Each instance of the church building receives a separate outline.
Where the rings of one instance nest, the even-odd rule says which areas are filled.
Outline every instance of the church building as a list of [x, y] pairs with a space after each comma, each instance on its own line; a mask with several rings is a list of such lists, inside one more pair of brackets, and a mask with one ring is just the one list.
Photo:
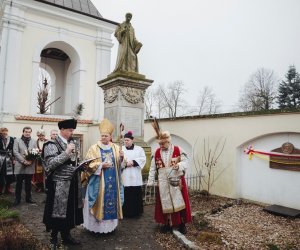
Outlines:
[[1, 122], [5, 122], [9, 116], [41, 116], [38, 107], [38, 93], [46, 78], [49, 86], [49, 102], [54, 102], [44, 115], [54, 115], [55, 117], [72, 115], [76, 105], [83, 103], [85, 108], [81, 119], [94, 120], [102, 119], [103, 109], [101, 105], [103, 98], [100, 88], [96, 84], [98, 80], [106, 77], [110, 72], [110, 63], [111, 49], [113, 45], [111, 36], [115, 29], [117, 23], [103, 18], [90, 0], [43, 1], [39, 0], [3, 0], [0, 13], [1, 23], [0, 37], [1, 41], [0, 68]]
[[[74, 110], [82, 103], [84, 108], [79, 120], [79, 128], [78, 132], [81, 136], [88, 136], [87, 126], [102, 119], [104, 110], [103, 103], [103, 92], [96, 82], [106, 77], [110, 73], [112, 40], [112, 35], [118, 23], [104, 18], [102, 16], [90, 0], [3, 0], [0, 9], [0, 121], [1, 127], [8, 127], [11, 135], [20, 135], [23, 127], [30, 124], [33, 128], [33, 136], [42, 123], [47, 132], [56, 127], [57, 121], [74, 116]], [[46, 90], [47, 99], [42, 101]]]

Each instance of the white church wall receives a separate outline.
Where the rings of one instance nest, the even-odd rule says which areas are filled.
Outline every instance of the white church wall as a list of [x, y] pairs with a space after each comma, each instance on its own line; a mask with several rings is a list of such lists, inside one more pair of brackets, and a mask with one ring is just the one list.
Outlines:
[[[260, 202], [285, 206], [297, 209], [300, 209], [300, 172], [287, 170], [275, 169], [269, 167], [269, 161], [253, 156], [251, 161], [249, 158], [243, 151], [245, 147], [244, 145], [237, 148], [237, 174], [238, 186], [237, 186], [239, 197]], [[300, 148], [300, 134], [292, 133], [281, 133], [279, 134], [274, 134], [268, 135], [249, 141], [245, 144], [252, 145], [256, 150], [268, 152], [276, 148], [279, 148], [283, 143], [288, 142], [292, 143], [296, 148]]]
[[[10, 6], [2, 5], [3, 15], [3, 19], [6, 19], [3, 23], [2, 32], [1, 48], [0, 61], [0, 88], [1, 110], [5, 113], [12, 113], [21, 105], [20, 100], [21, 100], [17, 94], [20, 89], [20, 82], [22, 82], [22, 79], [19, 74], [16, 74], [16, 70], [18, 73], [21, 69], [21, 64], [15, 62], [20, 59], [21, 47], [23, 30], [25, 25], [23, 18], [24, 14], [24, 10]], [[9, 18], [13, 16], [13, 22], [8, 23]], [[10, 101], [14, 99], [14, 102]]]
[[53, 109], [51, 113], [54, 114], [64, 114], [64, 95], [65, 91], [64, 87], [65, 83], [65, 77], [64, 72], [65, 62], [52, 59], [47, 59], [47, 63], [46, 70], [51, 69], [55, 72], [55, 78], [52, 80], [55, 81], [51, 84], [55, 87], [50, 91], [54, 93], [53, 94], [50, 101], [54, 101], [57, 97], [62, 97], [58, 100], [52, 105]]
[[[239, 198], [238, 180], [239, 180], [238, 170], [241, 166], [237, 166], [238, 156], [237, 149], [242, 145], [249, 146], [243, 143], [265, 135], [288, 132], [300, 133], [300, 113], [279, 113], [276, 114], [253, 116], [216, 117], [198, 118], [187, 119], [186, 118], [171, 120], [166, 119], [159, 122], [163, 130], [169, 130], [171, 134], [177, 135], [185, 140], [194, 147], [196, 141], [201, 142], [197, 148], [197, 154], [200, 158], [203, 157], [203, 145], [204, 138], [209, 139], [212, 149], [221, 138], [226, 139], [226, 143], [222, 154], [218, 162], [220, 169], [226, 169], [222, 173], [217, 181], [215, 182], [211, 191], [215, 194], [228, 197]], [[144, 127], [145, 141], [148, 142], [152, 140], [154, 135], [154, 131], [149, 122], [146, 122]]]
[[93, 125], [89, 125], [89, 131], [88, 136], [87, 138], [89, 142], [89, 146], [90, 146], [97, 143], [99, 140], [100, 139], [99, 124], [91, 124]]

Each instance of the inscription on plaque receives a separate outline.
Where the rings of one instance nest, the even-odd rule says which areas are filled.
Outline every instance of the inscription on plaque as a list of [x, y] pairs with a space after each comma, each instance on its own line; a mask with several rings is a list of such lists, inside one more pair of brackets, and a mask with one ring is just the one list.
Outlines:
[[118, 113], [117, 112], [117, 108], [115, 107], [109, 107], [111, 108], [106, 108], [105, 111], [105, 118], [106, 118], [112, 122], [112, 123], [115, 127], [113, 134], [113, 138], [116, 134], [116, 129], [118, 124], [117, 123], [117, 117]]
[[122, 123], [124, 124], [125, 130], [126, 131], [131, 130], [135, 136], [142, 136], [142, 121], [143, 123], [142, 114], [142, 109], [138, 108], [124, 107], [122, 109]]
[[272, 152], [275, 152], [284, 154], [286, 155], [280, 156], [270, 156], [270, 160], [269, 164], [270, 168], [280, 169], [285, 170], [300, 171], [300, 158], [292, 157], [294, 155], [300, 155], [300, 149], [295, 148], [293, 144], [288, 142], [286, 142], [280, 147], [272, 150]]

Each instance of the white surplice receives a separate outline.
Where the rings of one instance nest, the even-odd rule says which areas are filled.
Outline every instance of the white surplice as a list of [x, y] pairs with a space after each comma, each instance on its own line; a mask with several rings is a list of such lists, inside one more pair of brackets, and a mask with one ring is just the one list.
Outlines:
[[122, 146], [122, 150], [124, 153], [124, 157], [125, 162], [134, 160], [137, 162], [138, 166], [132, 167], [128, 167], [122, 170], [122, 182], [125, 187], [134, 186], [141, 186], [143, 185], [142, 176], [142, 170], [145, 165], [146, 161], [146, 158], [145, 153], [142, 147], [136, 145], [135, 144], [133, 149], [128, 149], [127, 150], [125, 146]]

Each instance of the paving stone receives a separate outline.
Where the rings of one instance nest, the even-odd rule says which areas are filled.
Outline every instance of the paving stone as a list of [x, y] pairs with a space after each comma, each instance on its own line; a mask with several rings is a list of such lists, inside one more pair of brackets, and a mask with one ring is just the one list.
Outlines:
[[[140, 218], [134, 219], [126, 219], [120, 220], [117, 229], [114, 234], [104, 235], [96, 235], [91, 233], [79, 226], [71, 231], [71, 235], [81, 241], [82, 245], [74, 247], [73, 246], [68, 248], [73, 250], [82, 249], [105, 249], [109, 250], [114, 249], [128, 249], [132, 250], [137, 249], [158, 249], [156, 250], [164, 249], [154, 240], [154, 234], [157, 229], [153, 216], [154, 214], [154, 205], [148, 205], [144, 207], [144, 213]], [[33, 190], [33, 198], [37, 203], [32, 205], [24, 202], [22, 198], [21, 204], [14, 209], [21, 211], [20, 212], [20, 217], [23, 224], [32, 232], [35, 237], [43, 243], [48, 245], [50, 237], [50, 233], [46, 232], [44, 224], [42, 222], [44, 207], [45, 194], [41, 193], [35, 193]], [[10, 197], [12, 201], [14, 197], [11, 195]]]

